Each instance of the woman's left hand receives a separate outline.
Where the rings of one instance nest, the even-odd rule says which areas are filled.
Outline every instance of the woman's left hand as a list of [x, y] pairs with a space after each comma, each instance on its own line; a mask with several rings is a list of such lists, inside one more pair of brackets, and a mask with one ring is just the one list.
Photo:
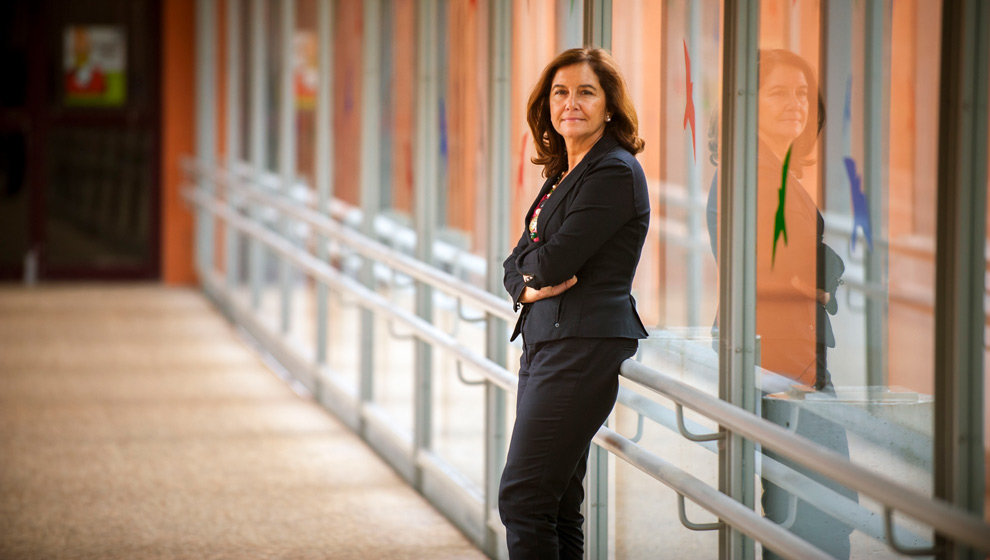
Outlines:
[[824, 306], [828, 304], [831, 298], [831, 294], [826, 291], [821, 289], [817, 289], [817, 299], [820, 304]]
[[519, 300], [520, 303], [532, 303], [539, 300], [553, 297], [560, 294], [574, 286], [577, 282], [576, 276], [572, 276], [571, 278], [559, 284], [542, 288], [538, 290], [531, 288], [527, 286], [524, 290], [522, 295]]

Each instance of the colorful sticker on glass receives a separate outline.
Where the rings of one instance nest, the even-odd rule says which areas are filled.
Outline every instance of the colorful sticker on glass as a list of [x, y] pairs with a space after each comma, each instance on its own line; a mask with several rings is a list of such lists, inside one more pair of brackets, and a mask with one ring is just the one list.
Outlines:
[[67, 26], [64, 31], [63, 69], [64, 73], [64, 104], [70, 106], [120, 107], [126, 103], [126, 44], [124, 28], [120, 26]]
[[294, 39], [294, 60], [293, 77], [296, 105], [297, 109], [313, 109], [315, 105], [318, 87], [317, 51], [318, 53], [317, 34], [311, 31], [296, 31]]
[[695, 117], [695, 107], [693, 101], [693, 83], [691, 79], [691, 69], [690, 58], [685, 38], [683, 41], [684, 49], [686, 80], [686, 104], [683, 125], [685, 131], [690, 124], [691, 129], [692, 149], [693, 158], [696, 162]]

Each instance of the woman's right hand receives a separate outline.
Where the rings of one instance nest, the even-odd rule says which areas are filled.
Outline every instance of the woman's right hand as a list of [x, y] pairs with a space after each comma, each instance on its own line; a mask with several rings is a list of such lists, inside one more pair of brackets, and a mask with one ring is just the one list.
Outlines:
[[576, 276], [572, 276], [571, 278], [559, 284], [542, 288], [538, 290], [531, 288], [527, 286], [524, 290], [522, 295], [519, 300], [520, 303], [529, 303], [556, 296], [564, 292], [574, 286], [577, 282]]

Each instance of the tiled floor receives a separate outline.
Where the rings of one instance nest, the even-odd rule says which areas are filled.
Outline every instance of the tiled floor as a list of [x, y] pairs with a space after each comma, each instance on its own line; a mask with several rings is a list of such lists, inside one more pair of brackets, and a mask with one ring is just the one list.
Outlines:
[[472, 559], [485, 557], [345, 427], [312, 402], [295, 394], [260, 362], [197, 291], [149, 285], [75, 285], [32, 288], [0, 286], [0, 558], [195, 558]]

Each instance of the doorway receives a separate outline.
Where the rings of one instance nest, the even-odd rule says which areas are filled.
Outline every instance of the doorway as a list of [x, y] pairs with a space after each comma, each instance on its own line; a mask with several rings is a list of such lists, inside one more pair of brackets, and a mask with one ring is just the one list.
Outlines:
[[157, 0], [96, 0], [73, 2], [16, 0], [2, 3], [0, 13], [0, 105], [0, 278], [26, 281], [88, 279], [150, 279], [159, 277], [158, 225], [160, 108], [159, 5]]

